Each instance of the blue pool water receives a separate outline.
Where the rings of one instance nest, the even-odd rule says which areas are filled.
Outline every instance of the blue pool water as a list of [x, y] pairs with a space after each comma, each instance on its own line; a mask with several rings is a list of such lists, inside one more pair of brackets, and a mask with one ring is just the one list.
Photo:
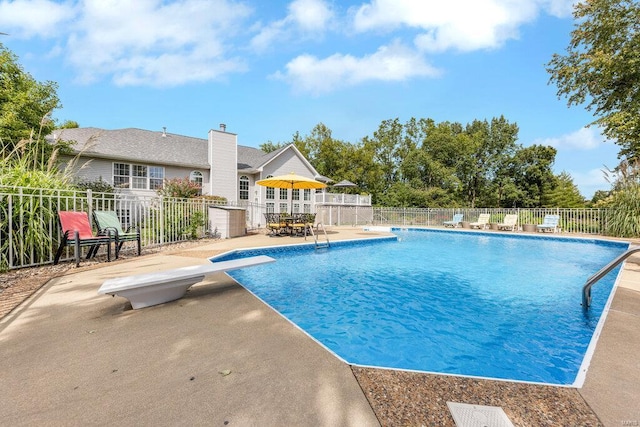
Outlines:
[[225, 259], [264, 254], [273, 256], [278, 262], [230, 273], [238, 282], [350, 364], [559, 384], [573, 384], [616, 278], [617, 268], [594, 286], [592, 306], [587, 313], [581, 307], [581, 290], [587, 278], [627, 248], [628, 244], [591, 240], [545, 238], [426, 230], [397, 231], [398, 239], [380, 239], [332, 245], [328, 250], [314, 250], [312, 246], [249, 250], [228, 254]]

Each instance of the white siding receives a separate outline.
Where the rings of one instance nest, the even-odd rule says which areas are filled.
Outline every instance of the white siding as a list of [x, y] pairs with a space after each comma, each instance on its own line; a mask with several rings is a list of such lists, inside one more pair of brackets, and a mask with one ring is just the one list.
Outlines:
[[224, 197], [231, 202], [236, 202], [238, 198], [237, 167], [237, 135], [221, 131], [213, 130], [209, 130], [209, 162], [211, 166], [210, 194]]
[[[275, 176], [287, 174], [293, 172], [298, 175], [314, 179], [315, 171], [310, 170], [307, 165], [291, 148], [281, 153], [264, 167], [260, 180], [269, 176]], [[280, 192], [277, 188], [275, 191], [275, 199], [266, 200], [266, 187], [260, 186], [256, 186], [259, 191], [259, 197], [263, 204], [270, 203], [275, 203], [274, 208], [276, 212], [280, 211], [280, 204], [287, 204], [287, 210], [291, 209], [292, 203], [298, 203], [300, 212], [307, 210], [315, 212], [314, 202], [315, 198], [313, 196], [315, 190], [311, 190], [312, 194], [311, 201], [304, 201], [303, 190], [300, 190], [300, 200], [293, 201], [292, 198], [291, 190], [288, 190], [288, 199], [280, 199]]]
[[[113, 163], [142, 164], [149, 166], [159, 166], [164, 168], [164, 178], [169, 179], [179, 178], [188, 179], [190, 173], [194, 170], [198, 170], [202, 172], [203, 176], [203, 190], [206, 190], [205, 184], [209, 183], [209, 171], [202, 169], [160, 165], [154, 164], [146, 164], [139, 162], [134, 162], [123, 160], [100, 159], [94, 158], [89, 161], [86, 159], [80, 159], [75, 165], [73, 169], [73, 176], [79, 180], [93, 181], [102, 180], [113, 186]], [[72, 158], [67, 156], [61, 157], [63, 170]]]
[[[97, 159], [95, 158], [90, 160], [81, 157], [75, 164], [73, 168], [73, 176], [79, 180], [92, 181], [97, 181], [100, 179], [112, 185], [113, 183], [112, 160]], [[64, 170], [72, 159], [71, 157], [65, 156], [61, 157], [62, 166], [60, 167]]]

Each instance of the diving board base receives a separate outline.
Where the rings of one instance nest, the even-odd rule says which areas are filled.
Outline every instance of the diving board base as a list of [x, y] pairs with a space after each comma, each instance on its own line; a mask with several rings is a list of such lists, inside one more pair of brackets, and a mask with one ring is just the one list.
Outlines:
[[123, 297], [129, 300], [134, 310], [164, 303], [182, 298], [190, 287], [194, 284], [204, 280], [206, 275], [275, 262], [275, 259], [264, 255], [257, 256], [226, 261], [216, 262], [204, 265], [185, 267], [157, 272], [136, 275], [106, 280], [100, 288], [97, 293]]

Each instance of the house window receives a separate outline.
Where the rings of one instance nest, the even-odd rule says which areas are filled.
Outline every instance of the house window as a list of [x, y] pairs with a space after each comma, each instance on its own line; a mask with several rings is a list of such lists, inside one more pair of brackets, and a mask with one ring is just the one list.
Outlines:
[[292, 200], [300, 200], [300, 190], [298, 189], [293, 189], [292, 192]]
[[249, 179], [248, 177], [244, 175], [240, 177], [239, 184], [239, 199], [242, 200], [249, 200]]
[[280, 194], [279, 198], [282, 200], [288, 200], [288, 189], [282, 188], [280, 190]]
[[113, 183], [114, 187], [119, 188], [129, 188], [130, 174], [130, 165], [121, 163], [113, 163]]
[[163, 188], [164, 172], [164, 168], [156, 166], [149, 166], [149, 188], [154, 190]]
[[190, 182], [194, 183], [201, 187], [202, 187], [203, 183], [203, 176], [202, 172], [198, 171], [192, 171], [189, 176], [189, 178]]
[[[275, 189], [272, 187], [267, 187], [266, 190], [266, 199], [269, 200], [274, 200], [275, 198]], [[267, 179], [272, 177], [272, 175], [270, 175], [266, 177]]]
[[304, 204], [303, 207], [303, 212], [306, 213], [311, 213], [311, 205], [309, 204]]
[[300, 213], [300, 204], [298, 203], [294, 203], [293, 206], [293, 213]]
[[140, 165], [121, 163], [113, 163], [113, 184], [115, 188], [153, 189], [151, 190], [162, 188], [164, 177], [164, 167]]
[[311, 199], [311, 191], [310, 189], [306, 189], [305, 188], [303, 198], [304, 196], [304, 201], [310, 201]]
[[132, 165], [132, 184], [131, 188], [138, 189], [147, 189], [147, 166], [141, 165]]
[[280, 203], [279, 205], [280, 209], [280, 213], [288, 213], [288, 204], [286, 203]]
[[275, 208], [275, 204], [272, 202], [267, 202], [266, 205], [266, 212], [269, 213], [274, 213]]

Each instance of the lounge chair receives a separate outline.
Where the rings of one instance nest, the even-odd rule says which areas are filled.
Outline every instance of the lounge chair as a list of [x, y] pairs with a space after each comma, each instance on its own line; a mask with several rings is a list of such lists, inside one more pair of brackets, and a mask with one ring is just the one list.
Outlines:
[[559, 221], [559, 215], [545, 215], [544, 220], [543, 218], [543, 223], [536, 226], [537, 230], [541, 232], [545, 232], [549, 231], [555, 233], [561, 231], [558, 225]]
[[59, 211], [58, 214], [60, 224], [63, 235], [54, 259], [54, 264], [58, 264], [63, 251], [66, 246], [73, 245], [76, 267], [80, 265], [80, 248], [83, 246], [90, 246], [85, 259], [89, 259], [95, 256], [101, 244], [107, 245], [107, 260], [111, 261], [111, 243], [113, 240], [110, 235], [94, 235], [89, 220], [88, 214], [84, 212], [66, 211]]
[[461, 213], [457, 213], [459, 214], [454, 214], [452, 220], [450, 221], [444, 221], [443, 224], [446, 227], [451, 227], [456, 228], [460, 226], [463, 218], [463, 214]]
[[498, 230], [504, 230], [515, 231], [517, 222], [518, 220], [518, 215], [516, 214], [507, 214], [504, 218], [502, 223], [497, 223]]
[[111, 235], [115, 243], [115, 258], [118, 259], [120, 251], [124, 243], [128, 241], [136, 241], [138, 254], [139, 256], [141, 253], [141, 242], [140, 231], [137, 227], [132, 230], [131, 226], [125, 231], [122, 227], [119, 219], [114, 211], [104, 211], [94, 210], [93, 215], [94, 221], [98, 229], [98, 233], [101, 235]]
[[485, 229], [487, 228], [490, 217], [490, 213], [483, 213], [485, 214], [480, 214], [477, 221], [475, 222], [471, 222], [470, 225], [471, 228]]

